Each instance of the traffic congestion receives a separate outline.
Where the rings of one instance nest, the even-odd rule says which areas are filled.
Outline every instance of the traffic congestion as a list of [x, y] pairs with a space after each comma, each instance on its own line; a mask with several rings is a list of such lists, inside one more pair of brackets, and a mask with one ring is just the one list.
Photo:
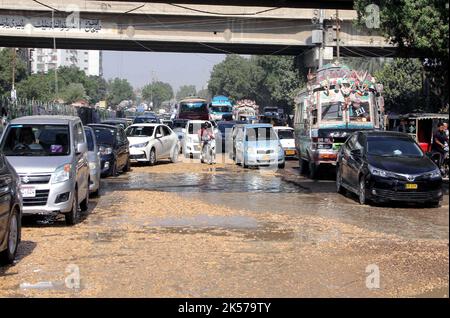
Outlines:
[[[26, 262], [26, 257], [21, 250], [22, 230], [28, 234], [26, 244], [30, 245], [30, 238], [43, 231], [42, 225], [60, 224], [61, 216], [66, 226], [58, 229], [60, 235], [70, 235], [71, 231], [82, 231], [83, 227], [101, 224], [107, 210], [114, 216], [118, 211], [108, 210], [108, 205], [119, 202], [115, 209], [131, 212], [122, 216], [121, 222], [139, 222], [132, 219], [147, 207], [159, 211], [166, 198], [171, 207], [165, 212], [170, 217], [172, 208], [195, 204], [184, 199], [201, 200], [197, 204], [207, 211], [200, 226], [191, 219], [156, 220], [155, 228], [178, 228], [180, 232], [201, 226], [207, 234], [210, 228], [235, 228], [257, 233], [269, 230], [252, 225], [254, 216], [237, 216], [229, 221], [224, 206], [238, 210], [247, 209], [245, 193], [277, 193], [281, 196], [268, 203], [262, 196], [248, 201], [257, 204], [253, 211], [264, 208], [277, 210], [277, 205], [288, 209], [290, 218], [296, 216], [295, 210], [302, 211], [302, 199], [310, 209], [323, 209], [322, 222], [338, 222], [340, 218], [353, 217], [352, 226], [370, 227], [370, 236], [374, 236], [374, 228], [387, 227], [387, 233], [393, 236], [398, 229], [374, 220], [386, 208], [394, 219], [397, 213], [420, 228], [421, 217], [413, 216], [421, 210], [427, 211], [426, 228], [418, 234], [405, 229], [405, 237], [423, 240], [433, 237], [448, 241], [448, 234], [434, 227], [444, 227], [442, 216], [448, 207], [448, 115], [427, 114], [421, 119], [409, 114], [391, 119], [383, 114], [382, 87], [369, 77], [366, 83], [353, 90], [353, 71], [345, 67], [332, 66], [321, 70], [311, 79], [307, 89], [298, 95], [295, 114], [289, 118], [270, 105], [260, 110], [254, 101], [243, 100], [236, 103], [224, 96], [217, 96], [208, 101], [194, 96], [179, 101], [170, 113], [161, 115], [149, 110], [138, 114], [105, 119], [99, 122], [87, 122], [78, 116], [43, 115], [19, 117], [10, 121], [3, 132], [0, 141], [1, 192], [0, 259], [4, 265]], [[347, 216], [327, 216], [336, 207], [350, 210]], [[283, 230], [271, 215], [267, 224], [278, 224], [276, 241], [282, 240]], [[449, 283], [439, 274], [438, 294]], [[427, 291], [420, 288], [400, 295], [420, 294]], [[173, 198], [178, 187], [185, 187], [180, 198]], [[153, 290], [151, 295], [173, 295], [166, 292]], [[326, 224], [345, 232], [342, 224]], [[436, 274], [425, 271], [423, 282]], [[428, 242], [444, 253], [440, 243]], [[309, 217], [298, 211], [302, 222]], [[321, 200], [331, 200], [325, 209]], [[164, 232], [158, 232], [159, 240], [164, 240]], [[108, 228], [113, 224], [109, 219], [104, 224]], [[276, 295], [284, 295], [280, 286]], [[148, 190], [150, 198], [141, 193]], [[118, 295], [113, 292], [99, 295]], [[186, 195], [196, 191], [196, 196]]]

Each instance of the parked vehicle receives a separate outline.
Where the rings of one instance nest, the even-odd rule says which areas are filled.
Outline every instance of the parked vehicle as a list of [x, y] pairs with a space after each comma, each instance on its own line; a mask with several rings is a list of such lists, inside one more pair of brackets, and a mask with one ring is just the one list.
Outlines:
[[160, 119], [155, 115], [151, 114], [145, 114], [147, 115], [138, 116], [134, 119], [133, 124], [148, 123], [160, 123]]
[[95, 134], [93, 128], [85, 126], [84, 129], [86, 137], [88, 149], [88, 160], [89, 164], [90, 176], [89, 190], [92, 195], [98, 196], [100, 188], [101, 168], [101, 162], [100, 153]]
[[225, 96], [214, 96], [211, 101], [209, 108], [210, 120], [214, 120], [221, 121], [223, 120], [223, 116], [232, 116], [233, 112], [233, 107], [231, 102], [229, 98]]
[[0, 208], [0, 265], [5, 264], [10, 264], [14, 261], [21, 238], [22, 199], [20, 191], [20, 184], [19, 177], [14, 169], [1, 152], [0, 155], [0, 197], [1, 201]]
[[88, 210], [89, 194], [89, 179], [88, 150], [83, 126], [79, 117], [63, 116], [31, 116], [14, 119], [8, 126], [0, 142], [0, 150], [7, 158], [19, 175], [22, 183], [21, 192], [23, 199], [23, 214], [43, 214], [64, 213], [67, 225], [73, 225], [79, 221], [79, 207], [83, 211]]
[[235, 147], [236, 151], [235, 160], [236, 164], [242, 164], [244, 168], [251, 166], [276, 165], [280, 168], [284, 168], [285, 164], [285, 160], [284, 151], [278, 138], [271, 124], [246, 124], [242, 126], [242, 129], [237, 129], [237, 134], [235, 138]]
[[337, 191], [341, 193], [345, 189], [358, 195], [360, 205], [371, 201], [378, 202], [388, 201], [425, 202], [437, 206], [443, 197], [441, 172], [438, 168], [424, 153], [419, 146], [411, 137], [404, 133], [375, 131], [360, 131], [352, 134], [341, 148], [338, 154], [336, 182]]
[[129, 125], [129, 121], [125, 118], [118, 118], [114, 119], [110, 119], [102, 121], [101, 124], [103, 124], [115, 126], [119, 126], [124, 129], [126, 129]]
[[126, 132], [130, 145], [130, 156], [131, 160], [139, 162], [145, 162], [150, 165], [154, 165], [161, 159], [169, 159], [173, 162], [177, 162], [179, 151], [178, 137], [168, 126], [161, 124], [135, 124], [127, 128]]
[[335, 166], [339, 148], [353, 131], [362, 130], [384, 129], [383, 99], [381, 95], [382, 85], [376, 83], [375, 79], [368, 73], [351, 70], [347, 66], [336, 64], [328, 64], [313, 74], [309, 74], [307, 87], [296, 99], [296, 110], [294, 118], [294, 124], [297, 150], [299, 155], [301, 173], [309, 172], [310, 177], [315, 179], [318, 175], [319, 167], [324, 165]]
[[101, 176], [116, 176], [119, 171], [127, 172], [130, 170], [129, 143], [124, 130], [120, 127], [101, 124], [92, 124], [94, 125], [89, 125], [94, 131], [98, 143], [101, 161]]
[[201, 148], [201, 144], [198, 136], [198, 132], [200, 129], [202, 123], [208, 122], [212, 124], [210, 121], [200, 120], [189, 120], [186, 125], [185, 130], [185, 134], [183, 140], [183, 152], [185, 157], [189, 157], [200, 156]]
[[209, 120], [209, 113], [207, 101], [203, 99], [197, 98], [187, 98], [179, 102], [177, 119], [200, 120]]
[[274, 129], [278, 137], [283, 148], [285, 154], [285, 158], [297, 158], [297, 151], [295, 146], [295, 142], [294, 129], [290, 127], [284, 126], [275, 126]]

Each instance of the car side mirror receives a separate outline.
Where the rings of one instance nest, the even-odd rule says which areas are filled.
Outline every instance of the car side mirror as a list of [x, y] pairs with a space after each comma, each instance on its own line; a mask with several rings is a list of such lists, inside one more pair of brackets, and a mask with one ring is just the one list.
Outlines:
[[76, 153], [79, 154], [87, 152], [87, 143], [79, 143], [77, 144]]
[[162, 136], [162, 134], [157, 133], [156, 136], [156, 138], [161, 138]]

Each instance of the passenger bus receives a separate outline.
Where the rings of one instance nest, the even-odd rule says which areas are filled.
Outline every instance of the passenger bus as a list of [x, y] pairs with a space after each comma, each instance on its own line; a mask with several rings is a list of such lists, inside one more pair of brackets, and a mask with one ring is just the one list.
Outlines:
[[213, 97], [209, 106], [209, 111], [210, 119], [213, 120], [220, 121], [222, 120], [224, 115], [227, 117], [232, 116], [233, 112], [233, 106], [229, 98], [225, 96], [216, 96], [214, 97]]
[[209, 120], [209, 113], [207, 101], [205, 99], [195, 98], [187, 98], [180, 101], [178, 107], [178, 114], [177, 119], [199, 120]]
[[316, 178], [319, 166], [326, 165], [336, 165], [337, 154], [341, 145], [353, 131], [368, 129], [384, 129], [384, 102], [381, 93], [383, 87], [367, 72], [355, 71], [346, 66], [337, 64], [327, 64], [315, 73], [308, 74], [307, 87], [296, 98], [296, 109], [294, 119], [295, 135], [297, 152], [299, 156], [301, 173], [309, 172], [310, 178]]

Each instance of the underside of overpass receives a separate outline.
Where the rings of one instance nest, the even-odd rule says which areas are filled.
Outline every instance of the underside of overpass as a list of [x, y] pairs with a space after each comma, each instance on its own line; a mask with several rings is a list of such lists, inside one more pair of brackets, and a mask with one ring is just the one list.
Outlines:
[[[221, 5], [225, 1], [219, 1], [214, 5], [205, 4], [208, 1], [180, 1], [176, 4], [160, 1], [145, 2], [125, 1], [44, 0], [40, 1], [30, 0], [17, 1], [13, 0], [2, 0], [0, 10], [0, 46], [76, 49], [124, 50], [131, 51], [180, 52], [254, 54], [301, 55], [318, 45], [313, 33], [323, 25], [324, 45], [332, 48], [336, 53], [336, 32], [333, 28], [333, 18], [337, 10], [326, 10], [297, 8], [302, 3], [307, 6], [308, 1], [273, 1], [277, 7], [250, 6], [251, 2], [243, 6]], [[396, 49], [374, 30], [354, 27], [356, 12], [352, 10], [339, 10], [340, 24], [340, 53], [344, 56], [393, 56]], [[346, 4], [350, 1], [318, 1], [317, 6], [327, 3]], [[324, 20], [324, 24], [318, 23], [320, 13]]]

